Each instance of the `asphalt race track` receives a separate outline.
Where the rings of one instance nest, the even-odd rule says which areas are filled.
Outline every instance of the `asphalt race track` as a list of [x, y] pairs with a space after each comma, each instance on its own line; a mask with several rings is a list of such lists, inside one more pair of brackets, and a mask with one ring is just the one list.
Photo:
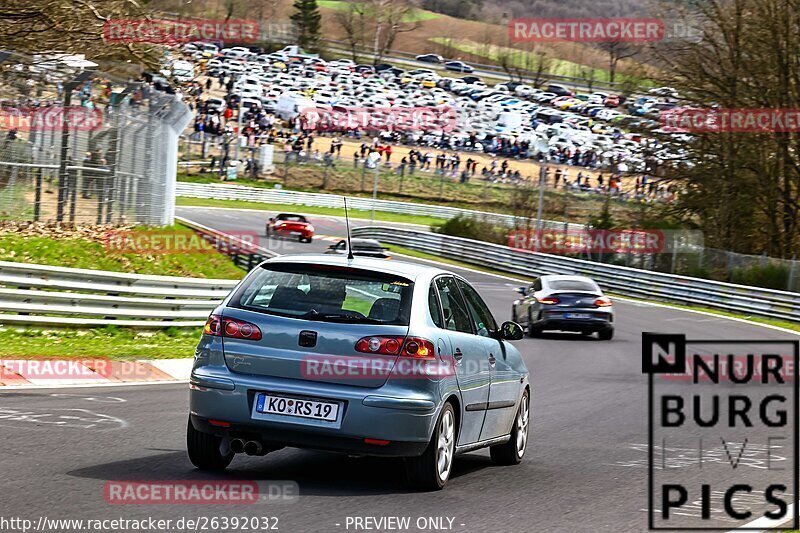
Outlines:
[[[187, 385], [159, 385], [0, 392], [0, 441], [6, 473], [0, 479], [0, 516], [64, 518], [263, 516], [277, 516], [280, 532], [348, 531], [347, 517], [409, 516], [413, 527], [419, 517], [453, 518], [451, 530], [468, 532], [577, 531], [645, 531], [647, 527], [647, 378], [642, 374], [641, 332], [650, 331], [685, 333], [688, 338], [761, 339], [795, 339], [792, 334], [720, 318], [643, 304], [617, 302], [616, 336], [610, 343], [568, 334], [552, 334], [540, 339], [524, 339], [517, 344], [530, 370], [533, 390], [531, 438], [525, 458], [520, 466], [494, 467], [485, 451], [471, 453], [456, 460], [453, 477], [445, 490], [435, 493], [411, 493], [404, 481], [402, 460], [354, 458], [320, 452], [285, 449], [260, 458], [238, 455], [225, 475], [214, 477], [195, 470], [186, 456], [184, 443], [188, 405]], [[300, 496], [296, 501], [255, 506], [207, 505], [109, 505], [104, 498], [104, 484], [116, 480], [143, 481], [189, 479], [291, 480], [299, 484]], [[222, 231], [263, 231], [268, 212], [191, 208], [177, 208], [181, 216]], [[484, 296], [499, 321], [508, 320], [517, 282], [483, 274], [452, 269], [469, 279]], [[330, 242], [319, 238], [309, 245], [286, 241], [266, 243], [260, 242], [282, 253], [321, 252]], [[318, 235], [344, 236], [343, 220], [310, 215]], [[722, 463], [706, 466], [703, 479], [729, 485], [731, 466]], [[710, 525], [732, 529], [745, 523], [717, 518]], [[353, 226], [366, 224], [361, 220], [353, 220]]]

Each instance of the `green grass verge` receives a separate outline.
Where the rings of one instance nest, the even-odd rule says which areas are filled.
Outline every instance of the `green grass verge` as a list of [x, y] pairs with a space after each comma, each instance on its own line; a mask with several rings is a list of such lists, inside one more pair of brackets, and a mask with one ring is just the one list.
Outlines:
[[[314, 215], [344, 216], [344, 209], [298, 205], [290, 205], [255, 202], [236, 200], [206, 199], [183, 197], [177, 197], [176, 206], [189, 206], [222, 207], [240, 209], [246, 209], [270, 211], [291, 212]], [[375, 211], [375, 220], [382, 222], [398, 222], [428, 226], [441, 222], [445, 219], [423, 216], [399, 214]], [[364, 211], [348, 209], [348, 214], [351, 218], [371, 220], [372, 216], [371, 211]]]
[[195, 347], [201, 335], [201, 328], [169, 328], [164, 330], [142, 331], [112, 327], [88, 329], [31, 329], [7, 326], [0, 328], [0, 358], [43, 358], [47, 357], [72, 358], [147, 359], [189, 358], [193, 356]]
[[[0, 234], [0, 260], [87, 269], [144, 274], [229, 279], [241, 279], [243, 271], [235, 266], [228, 257], [216, 252], [198, 253], [141, 253], [109, 251], [103, 243], [84, 238], [72, 237], [29, 236], [11, 233]], [[144, 231], [168, 234], [183, 233], [194, 235], [191, 230], [183, 226], [177, 225], [156, 229], [142, 229]]]

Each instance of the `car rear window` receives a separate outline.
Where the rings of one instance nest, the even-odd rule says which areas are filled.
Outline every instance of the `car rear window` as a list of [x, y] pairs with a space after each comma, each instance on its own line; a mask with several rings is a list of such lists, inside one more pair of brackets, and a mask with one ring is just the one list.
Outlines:
[[556, 281], [551, 281], [547, 284], [554, 290], [565, 291], [582, 291], [595, 292], [598, 290], [596, 286], [589, 282], [574, 280], [558, 280]]
[[413, 288], [413, 281], [395, 275], [352, 268], [326, 265], [268, 264], [262, 266], [234, 296], [231, 302], [232, 306], [264, 313], [315, 320], [351, 323], [365, 322], [392, 325], [408, 325], [409, 321]]
[[280, 214], [282, 215], [278, 215], [277, 220], [281, 221], [306, 222], [306, 220], [303, 216], [299, 215], [294, 215]]

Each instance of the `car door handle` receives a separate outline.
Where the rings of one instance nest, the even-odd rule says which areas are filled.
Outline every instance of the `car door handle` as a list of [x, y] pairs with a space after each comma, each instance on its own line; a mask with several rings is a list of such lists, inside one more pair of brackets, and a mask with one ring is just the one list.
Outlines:
[[463, 358], [463, 354], [459, 348], [456, 348], [455, 352], [454, 353], [454, 358], [458, 361], [459, 361]]
[[491, 366], [494, 366], [496, 363], [496, 359], [494, 355], [490, 353], [489, 356], [489, 362]]

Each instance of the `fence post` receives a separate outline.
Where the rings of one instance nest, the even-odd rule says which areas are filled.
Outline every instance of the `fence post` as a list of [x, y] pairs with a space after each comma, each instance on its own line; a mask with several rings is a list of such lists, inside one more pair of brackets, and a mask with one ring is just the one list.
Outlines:
[[671, 273], [674, 274], [676, 269], [677, 251], [677, 236], [673, 234], [673, 241], [672, 245], [673, 249], [672, 254], [671, 269]]
[[366, 166], [367, 160], [365, 159], [363, 164], [362, 167], [361, 180], [360, 187], [360, 191], [364, 192], [365, 184]]
[[38, 222], [40, 218], [41, 210], [42, 181], [42, 169], [37, 167], [33, 169], [35, 176], [35, 188], [34, 211], [34, 221]]
[[788, 279], [787, 287], [787, 291], [793, 291], [795, 272], [797, 264], [797, 258], [796, 254], [793, 254]]
[[371, 220], [374, 225], [375, 218], [375, 212], [379, 180], [380, 167], [381, 166], [377, 165], [374, 171], [373, 194], [372, 211], [372, 215]]

